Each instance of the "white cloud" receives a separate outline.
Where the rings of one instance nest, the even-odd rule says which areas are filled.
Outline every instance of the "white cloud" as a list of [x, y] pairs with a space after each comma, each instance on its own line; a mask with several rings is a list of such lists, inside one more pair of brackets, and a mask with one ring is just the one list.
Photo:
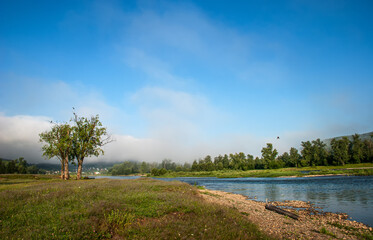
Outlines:
[[180, 142], [180, 144], [191, 144], [197, 140], [195, 139], [203, 139], [208, 136], [212, 128], [216, 126], [222, 118], [223, 114], [219, 113], [209, 103], [205, 97], [181, 91], [156, 87], [145, 87], [137, 92], [132, 96], [133, 102], [137, 104], [142, 114], [148, 122], [150, 136], [154, 138], [161, 139], [171, 142]]
[[133, 48], [126, 51], [126, 56], [124, 60], [130, 67], [137, 69], [143, 72], [150, 78], [151, 78], [152, 82], [158, 82], [164, 85], [180, 86], [184, 87], [186, 82], [190, 82], [193, 80], [191, 79], [180, 77], [174, 74], [172, 74], [172, 70], [170, 65], [163, 61], [157, 58], [148, 55], [142, 50]]
[[2, 114], [0, 116], [0, 157], [7, 159], [13, 159], [23, 157], [29, 162], [43, 162], [41, 150], [41, 143], [39, 143], [39, 134], [42, 132], [50, 129], [50, 118], [44, 117], [22, 116], [14, 116], [10, 117]]
[[[195, 77], [194, 72], [185, 73], [185, 64], [188, 64], [188, 69], [201, 69], [205, 71], [224, 74], [230, 76], [229, 81], [242, 80], [249, 82], [270, 81], [273, 76], [278, 80], [284, 81], [286, 73], [282, 67], [278, 67], [279, 63], [278, 57], [287, 50], [273, 39], [269, 41], [258, 35], [248, 32], [244, 32], [210, 18], [194, 6], [181, 4], [165, 4], [161, 11], [145, 7], [138, 11], [130, 14], [118, 13], [120, 15], [126, 15], [123, 21], [123, 37], [116, 43], [123, 54], [126, 64], [148, 74], [152, 80], [177, 82], [192, 81]], [[185, 77], [176, 76], [175, 72], [182, 72], [189, 75]], [[275, 74], [267, 74], [271, 71]], [[279, 77], [274, 73], [280, 73]]]

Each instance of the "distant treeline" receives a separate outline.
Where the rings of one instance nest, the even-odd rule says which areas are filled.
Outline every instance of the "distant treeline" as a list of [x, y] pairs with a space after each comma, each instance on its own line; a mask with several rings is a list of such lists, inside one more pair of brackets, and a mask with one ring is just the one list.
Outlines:
[[47, 172], [43, 169], [39, 169], [36, 165], [28, 164], [26, 160], [25, 161], [23, 157], [13, 160], [4, 160], [0, 159], [0, 174], [12, 174], [16, 173], [21, 174], [44, 174]]
[[126, 161], [122, 163], [114, 165], [113, 167], [108, 170], [108, 173], [112, 175], [121, 175], [142, 174], [146, 174], [150, 173], [155, 176], [162, 175], [168, 171], [191, 171], [191, 164], [187, 163], [183, 164], [178, 164], [168, 159], [164, 159], [161, 163], [152, 163], [142, 162], [130, 161]]
[[278, 156], [278, 153], [271, 143], [267, 143], [267, 146], [262, 148], [261, 152], [262, 154], [261, 158], [257, 157], [255, 158], [251, 155], [246, 155], [240, 151], [240, 153], [220, 155], [213, 159], [208, 154], [204, 159], [196, 160], [192, 163], [191, 171], [209, 171], [229, 169], [234, 170], [270, 169], [276, 169], [286, 167], [326, 166], [331, 165], [338, 166], [348, 164], [365, 163], [369, 163], [373, 162], [373, 135], [368, 139], [362, 140], [358, 134], [352, 135], [352, 142], [346, 137], [339, 139], [332, 139], [329, 146], [319, 139], [311, 141], [301, 142], [302, 148], [300, 154], [297, 149], [292, 147], [289, 152], [285, 152], [281, 155]]
[[260, 158], [249, 154], [247, 155], [242, 152], [233, 154], [225, 154], [212, 158], [209, 154], [202, 159], [196, 160], [191, 164], [187, 163], [183, 164], [178, 164], [167, 159], [163, 160], [162, 163], [152, 163], [128, 161], [115, 165], [109, 170], [109, 174], [116, 175], [145, 174], [149, 173], [154, 176], [159, 176], [164, 174], [168, 171], [204, 171], [229, 170], [275, 169], [289, 167], [326, 166], [331, 165], [338, 166], [346, 164], [363, 163], [369, 163], [373, 162], [373, 135], [368, 139], [362, 140], [358, 134], [354, 134], [351, 141], [346, 137], [339, 139], [332, 139], [329, 146], [319, 139], [311, 141], [301, 142], [302, 148], [300, 152], [295, 148], [292, 147], [289, 152], [285, 152], [281, 155], [278, 155], [278, 151], [274, 149], [272, 143], [267, 143], [267, 146], [262, 148], [261, 152], [262, 154]]

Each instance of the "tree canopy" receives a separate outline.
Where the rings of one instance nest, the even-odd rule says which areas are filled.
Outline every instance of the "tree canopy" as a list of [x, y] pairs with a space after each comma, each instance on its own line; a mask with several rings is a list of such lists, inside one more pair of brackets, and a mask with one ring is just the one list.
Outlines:
[[50, 131], [46, 131], [40, 134], [40, 142], [46, 143], [42, 146], [43, 156], [49, 159], [56, 157], [61, 161], [61, 179], [69, 180], [69, 162], [73, 162], [76, 160], [78, 164], [77, 180], [81, 178], [83, 161], [86, 157], [95, 156], [99, 156], [100, 154], [104, 154], [103, 146], [111, 141], [110, 135], [108, 136], [106, 128], [102, 126], [98, 115], [88, 118], [84, 117], [80, 117], [74, 112], [74, 118], [69, 122], [73, 122], [73, 125], [66, 123], [59, 124], [54, 122]]

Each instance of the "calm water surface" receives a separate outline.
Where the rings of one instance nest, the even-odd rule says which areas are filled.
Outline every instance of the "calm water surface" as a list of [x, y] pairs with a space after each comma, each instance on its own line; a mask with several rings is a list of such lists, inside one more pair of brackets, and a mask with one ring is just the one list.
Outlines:
[[[198, 177], [194, 178], [187, 177], [175, 178], [156, 178], [161, 180], [170, 181], [176, 180], [198, 185], [204, 186], [208, 189], [225, 191], [244, 195], [251, 199], [262, 201], [273, 201], [296, 200], [309, 201], [319, 207], [322, 207], [324, 211], [337, 212], [343, 212], [348, 214], [352, 220], [362, 222], [373, 227], [373, 176], [325, 176], [323, 177], [315, 177], [309, 178], [305, 177], [295, 178], [215, 178], [211, 177], [203, 178]], [[128, 179], [128, 177], [114, 177], [120, 179], [124, 178]]]

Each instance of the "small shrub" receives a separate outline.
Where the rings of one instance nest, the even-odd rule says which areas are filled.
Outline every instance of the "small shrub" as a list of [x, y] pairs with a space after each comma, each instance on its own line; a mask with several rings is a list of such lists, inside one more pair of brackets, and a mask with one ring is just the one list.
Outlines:
[[336, 235], [334, 233], [330, 232], [324, 227], [323, 227], [320, 229], [320, 233], [331, 236], [335, 238], [336, 238]]
[[135, 217], [134, 215], [128, 212], [119, 210], [120, 209], [114, 209], [116, 210], [112, 210], [109, 214], [106, 215], [105, 213], [105, 219], [108, 224], [119, 228], [123, 228], [130, 224], [134, 221]]

